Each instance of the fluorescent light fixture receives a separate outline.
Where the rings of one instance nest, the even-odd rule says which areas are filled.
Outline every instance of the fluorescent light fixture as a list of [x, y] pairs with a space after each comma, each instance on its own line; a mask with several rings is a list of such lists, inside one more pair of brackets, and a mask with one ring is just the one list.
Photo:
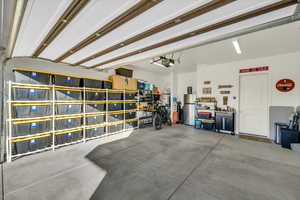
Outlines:
[[239, 41], [237, 40], [233, 40], [232, 42], [235, 49], [237, 53], [238, 54], [242, 54], [241, 47], [240, 49]]
[[166, 66], [158, 62], [153, 62], [150, 64], [154, 64], [158, 66], [164, 67]]

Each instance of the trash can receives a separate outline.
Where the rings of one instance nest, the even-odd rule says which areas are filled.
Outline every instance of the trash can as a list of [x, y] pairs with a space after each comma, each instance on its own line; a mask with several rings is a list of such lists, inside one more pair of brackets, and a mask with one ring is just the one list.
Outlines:
[[14, 74], [15, 82], [19, 83], [30, 84], [34, 84], [47, 85], [51, 84], [51, 74], [44, 72], [38, 72], [33, 70], [19, 69], [14, 69]]
[[50, 99], [50, 88], [48, 87], [27, 86], [18, 85], [13, 85], [12, 88], [12, 98], [13, 100], [22, 101], [45, 101]]
[[52, 118], [46, 118], [42, 119], [28, 120], [23, 120], [13, 121], [12, 124], [12, 137], [22, 136], [31, 135], [37, 134], [45, 132], [48, 132], [52, 130], [52, 125], [51, 127], [52, 122]]
[[284, 149], [285, 148], [291, 149], [291, 143], [298, 143], [299, 141], [299, 133], [298, 131], [285, 128], [282, 128], [281, 131], [281, 145]]

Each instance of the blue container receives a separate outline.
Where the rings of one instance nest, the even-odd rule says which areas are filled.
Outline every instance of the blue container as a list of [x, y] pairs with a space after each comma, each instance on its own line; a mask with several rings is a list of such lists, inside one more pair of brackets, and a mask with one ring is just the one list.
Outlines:
[[195, 120], [195, 127], [196, 129], [200, 129], [202, 125], [202, 120], [196, 119]]

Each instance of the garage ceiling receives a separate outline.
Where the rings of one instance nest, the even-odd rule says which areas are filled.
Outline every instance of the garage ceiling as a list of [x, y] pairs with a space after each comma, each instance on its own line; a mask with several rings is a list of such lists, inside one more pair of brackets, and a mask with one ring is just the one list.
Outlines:
[[293, 15], [297, 4], [297, 0], [186, 0], [182, 1], [174, 0], [69, 0], [28, 0], [24, 15], [13, 52], [13, 57], [30, 56], [48, 59], [58, 62], [63, 62], [75, 65], [81, 65], [85, 67], [101, 69], [131, 62], [185, 47], [228, 33], [265, 23], [285, 17]]
[[[178, 63], [174, 66], [170, 68], [166, 68], [151, 64], [152, 59], [148, 59], [134, 63], [133, 66], [139, 69], [146, 68], [153, 72], [168, 73], [174, 69], [179, 72], [195, 72], [197, 65], [211, 65], [235, 62], [237, 61], [253, 59], [272, 56], [289, 53], [300, 52], [300, 21], [292, 23], [252, 33], [238, 37], [239, 42], [243, 53], [238, 55], [235, 50], [232, 43], [232, 39], [229, 39], [218, 42], [197, 47], [178, 52], [174, 52], [174, 58], [177, 60], [180, 56], [180, 63]], [[173, 54], [169, 54], [166, 56], [170, 56]]]

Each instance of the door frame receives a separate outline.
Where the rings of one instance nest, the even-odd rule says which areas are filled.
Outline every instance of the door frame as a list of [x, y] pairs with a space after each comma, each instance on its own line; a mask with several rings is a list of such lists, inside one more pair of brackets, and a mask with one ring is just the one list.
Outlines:
[[[271, 80], [270, 71], [264, 71], [262, 72], [257, 72], [243, 73], [239, 73], [238, 84], [238, 107], [236, 123], [236, 134], [239, 135], [240, 133], [240, 123], [241, 119], [240, 110], [241, 91], [241, 77], [248, 76], [262, 75], [266, 75], [267, 81], [267, 114], [266, 120], [267, 118], [267, 120], [265, 124], [267, 132], [266, 135], [267, 138], [270, 138], [269, 122], [270, 118], [269, 113], [269, 109], [271, 102], [271, 96], [272, 92], [270, 87], [271, 85]], [[263, 135], [262, 137], [264, 137]]]

